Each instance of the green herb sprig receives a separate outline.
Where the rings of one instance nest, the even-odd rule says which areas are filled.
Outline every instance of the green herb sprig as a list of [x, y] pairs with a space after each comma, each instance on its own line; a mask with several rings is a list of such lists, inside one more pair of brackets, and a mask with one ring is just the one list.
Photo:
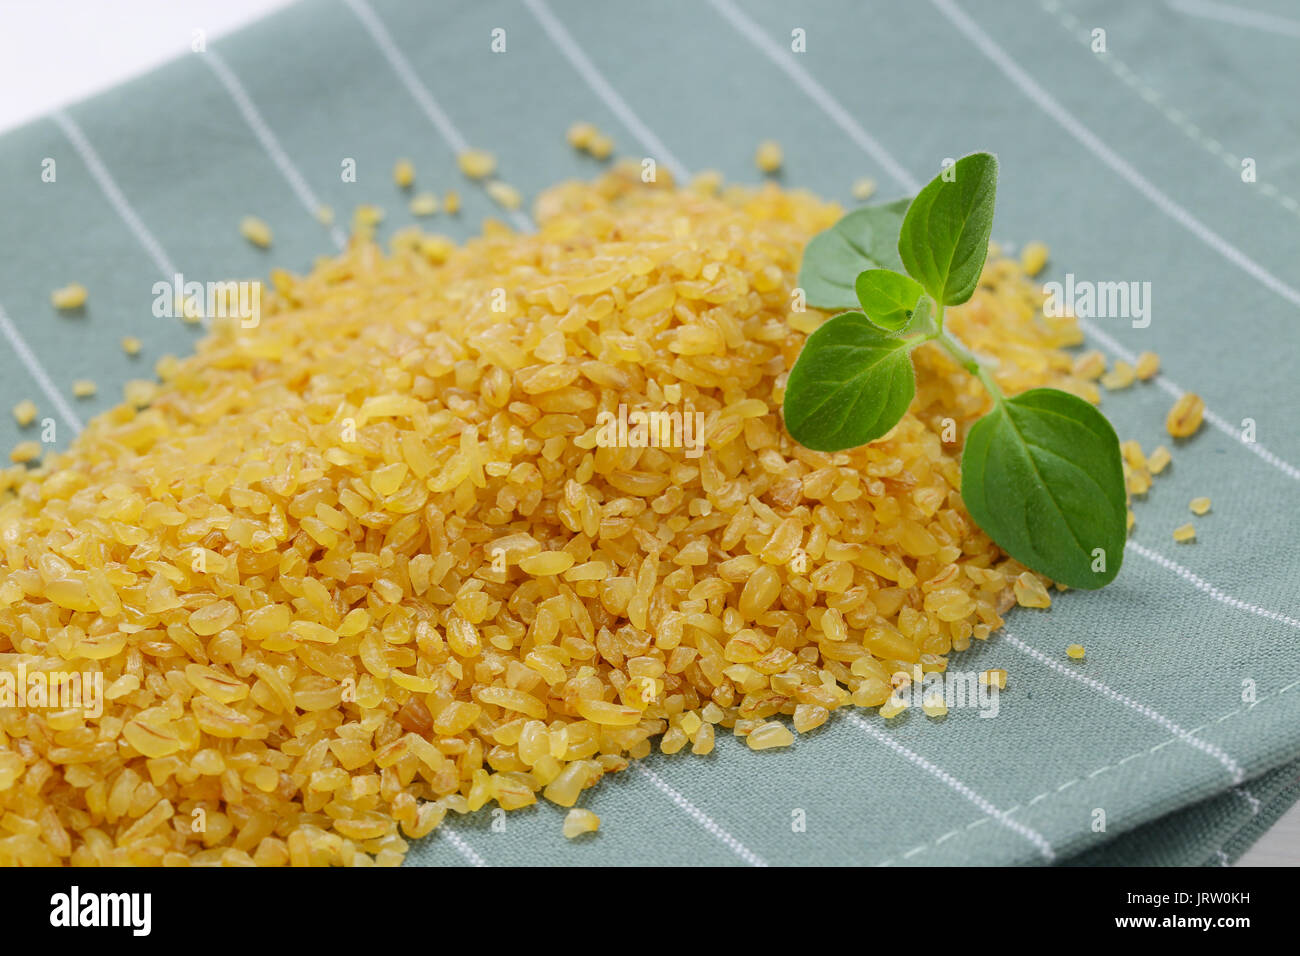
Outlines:
[[799, 276], [808, 304], [827, 311], [849, 309], [830, 318], [808, 338], [788, 378], [784, 401], [785, 427], [796, 441], [811, 449], [829, 452], [860, 446], [884, 436], [901, 419], [916, 393], [911, 351], [933, 341], [988, 389], [994, 407], [967, 432], [961, 463], [963, 501], [973, 520], [1005, 551], [1025, 565], [1073, 588], [1097, 589], [1112, 581], [1121, 567], [1126, 536], [1127, 507], [1118, 436], [1106, 418], [1087, 401], [1058, 389], [1038, 388], [1007, 398], [983, 364], [944, 327], [944, 309], [967, 301], [975, 291], [986, 258], [993, 218], [998, 168], [997, 157], [984, 152], [967, 155], [926, 185], [915, 198], [857, 210], [808, 242]]

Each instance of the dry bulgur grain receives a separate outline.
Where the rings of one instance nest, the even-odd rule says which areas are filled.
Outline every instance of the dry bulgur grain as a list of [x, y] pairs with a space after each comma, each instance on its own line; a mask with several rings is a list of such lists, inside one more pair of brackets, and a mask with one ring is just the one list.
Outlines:
[[458, 165], [463, 174], [471, 179], [478, 180], [484, 179], [491, 175], [496, 170], [496, 159], [494, 155], [487, 151], [479, 149], [469, 149], [458, 155]]
[[1211, 498], [1204, 496], [1200, 496], [1192, 499], [1189, 503], [1189, 508], [1191, 512], [1199, 516], [1202, 516], [1209, 512], [1211, 507]]
[[450, 215], [457, 215], [461, 207], [461, 201], [459, 193], [455, 190], [449, 190], [445, 195], [443, 202], [443, 206], [446, 212]]
[[491, 198], [506, 210], [518, 210], [522, 204], [522, 197], [517, 189], [509, 184], [499, 180], [493, 180], [487, 184], [486, 191]]
[[760, 143], [756, 150], [755, 157], [755, 163], [758, 169], [765, 174], [774, 174], [781, 169], [783, 162], [783, 149], [777, 141], [767, 140]]
[[1174, 438], [1185, 438], [1194, 434], [1201, 425], [1205, 410], [1205, 402], [1196, 393], [1187, 392], [1178, 398], [1167, 415], [1166, 426], [1168, 433]]
[[132, 336], [127, 336], [122, 338], [120, 344], [123, 352], [129, 356], [135, 356], [139, 354], [142, 348], [142, 342], [138, 337]]
[[1103, 386], [1109, 390], [1120, 390], [1130, 387], [1136, 379], [1135, 368], [1129, 363], [1119, 359], [1114, 364], [1111, 370], [1101, 376], [1100, 381]]
[[1196, 537], [1196, 530], [1194, 525], [1190, 522], [1176, 528], [1173, 533], [1174, 540], [1181, 543], [1186, 543], [1194, 541]]
[[602, 161], [609, 158], [612, 154], [614, 150], [614, 143], [611, 137], [602, 133], [598, 133], [593, 136], [588, 144], [587, 149], [588, 153], [594, 158]]
[[1066, 651], [1068, 657], [1074, 660], [1082, 660], [1085, 656], [1086, 652], [1084, 646], [1078, 643], [1074, 643], [1067, 646]]
[[54, 307], [62, 311], [71, 311], [83, 307], [88, 297], [88, 293], [85, 287], [79, 283], [74, 282], [57, 289], [51, 295], [51, 300]]
[[10, 456], [11, 461], [17, 464], [26, 464], [39, 458], [42, 450], [40, 443], [34, 440], [28, 440], [17, 443], [11, 451]]
[[393, 176], [395, 184], [402, 189], [409, 189], [413, 184], [415, 180], [415, 172], [414, 167], [410, 160], [404, 158], [399, 160], [394, 164]]
[[600, 817], [590, 810], [575, 807], [569, 810], [563, 822], [563, 833], [566, 838], [572, 840], [584, 834], [598, 831], [600, 824]]
[[412, 215], [418, 217], [425, 217], [435, 215], [439, 207], [439, 201], [437, 195], [431, 192], [424, 192], [413, 197], [409, 204], [409, 209]]
[[566, 134], [566, 139], [569, 145], [578, 150], [584, 150], [588, 149], [592, 141], [599, 133], [593, 123], [579, 121], [571, 125]]
[[38, 409], [34, 402], [29, 399], [23, 399], [16, 404], [12, 410], [13, 416], [19, 427], [27, 427], [35, 420], [38, 414]]
[[1044, 269], [1049, 257], [1049, 250], [1045, 243], [1038, 241], [1031, 241], [1024, 246], [1020, 259], [1021, 268], [1028, 276], [1036, 276]]
[[261, 219], [253, 216], [246, 216], [240, 221], [239, 230], [241, 235], [252, 244], [264, 249], [270, 246], [273, 238], [271, 229], [267, 223]]
[[1154, 449], [1148, 459], [1148, 468], [1152, 475], [1157, 475], [1162, 473], [1171, 461], [1171, 455], [1169, 451], [1165, 446], [1161, 445]]
[[97, 391], [97, 387], [93, 381], [85, 379], [80, 379], [73, 382], [71, 388], [73, 395], [78, 398], [86, 398], [94, 396]]
[[1139, 380], [1148, 381], [1157, 375], [1160, 367], [1160, 360], [1157, 353], [1150, 351], [1144, 351], [1136, 358], [1135, 373]]
[[852, 183], [852, 196], [856, 201], [865, 202], [875, 193], [877, 186], [876, 182], [872, 179], [868, 178], [860, 178]]

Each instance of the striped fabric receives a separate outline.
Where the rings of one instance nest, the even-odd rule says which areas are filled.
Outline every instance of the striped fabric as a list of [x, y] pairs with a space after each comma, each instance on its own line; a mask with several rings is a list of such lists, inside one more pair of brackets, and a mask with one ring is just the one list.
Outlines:
[[[63, 444], [163, 354], [188, 351], [201, 330], [151, 315], [154, 282], [182, 272], [189, 281], [261, 276], [274, 264], [300, 271], [344, 242], [343, 232], [318, 221], [321, 207], [387, 206], [387, 229], [411, 223], [389, 175], [398, 155], [415, 159], [420, 185], [462, 190], [464, 212], [433, 227], [463, 239], [499, 209], [456, 171], [455, 154], [470, 144], [497, 153], [503, 177], [531, 197], [560, 178], [594, 175], [598, 166], [565, 145], [564, 128], [582, 118], [613, 134], [622, 155], [651, 156], [680, 178], [705, 167], [752, 180], [755, 144], [771, 137], [785, 145], [784, 182], [845, 200], [855, 178], [874, 177], [884, 199], [914, 191], [947, 157], [985, 148], [1001, 156], [997, 237], [1009, 246], [1039, 237], [1052, 247], [1051, 279], [1151, 283], [1151, 324], [1102, 317], [1086, 321], [1090, 343], [1121, 359], [1152, 348], [1164, 359], [1158, 381], [1107, 395], [1102, 406], [1122, 436], [1173, 447], [1176, 461], [1142, 502], [1123, 573], [1103, 592], [1061, 594], [1049, 612], [1017, 609], [996, 637], [953, 659], [953, 669], [1009, 671], [996, 720], [959, 708], [941, 720], [843, 712], [784, 752], [753, 753], [727, 736], [709, 758], [652, 756], [583, 795], [604, 821], [597, 837], [565, 842], [556, 807], [453, 819], [412, 850], [411, 864], [686, 864], [1229, 863], [1296, 797], [1300, 755], [1300, 507], [1300, 385], [1297, 381], [1300, 233], [1296, 20], [1286, 0], [1251, 0], [1252, 10], [1211, 2], [921, 0], [586, 3], [570, 0], [459, 3], [388, 0], [308, 0], [145, 77], [0, 137], [0, 370], [3, 401], [34, 398]], [[1165, 411], [1186, 388], [1207, 399], [1207, 424], [1193, 440], [1175, 445], [1162, 433]], [[1214, 499], [1193, 546], [1171, 540], [1192, 496]], [[76, 279], [91, 291], [83, 314], [55, 314], [49, 291]], [[239, 238], [238, 219], [251, 212], [272, 224], [276, 242], [264, 253]], [[146, 343], [139, 358], [126, 357], [117, 343], [130, 333]], [[98, 381], [98, 397], [71, 398], [76, 378]], [[1085, 644], [1085, 662], [1066, 659], [1065, 645]], [[12, 446], [21, 432], [7, 416], [0, 430]], [[505, 30], [506, 52], [491, 52], [493, 29]], [[356, 161], [356, 183], [339, 175], [345, 161]], [[56, 182], [41, 180], [45, 160], [56, 163]]]

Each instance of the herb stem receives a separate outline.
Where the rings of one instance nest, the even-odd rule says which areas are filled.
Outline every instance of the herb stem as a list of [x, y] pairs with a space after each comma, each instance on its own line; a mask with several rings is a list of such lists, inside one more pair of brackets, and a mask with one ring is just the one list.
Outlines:
[[993, 377], [976, 358], [972, 352], [962, 343], [949, 333], [941, 331], [936, 335], [939, 342], [959, 364], [963, 368], [971, 374], [978, 378], [997, 403], [1003, 402], [1005, 397]]

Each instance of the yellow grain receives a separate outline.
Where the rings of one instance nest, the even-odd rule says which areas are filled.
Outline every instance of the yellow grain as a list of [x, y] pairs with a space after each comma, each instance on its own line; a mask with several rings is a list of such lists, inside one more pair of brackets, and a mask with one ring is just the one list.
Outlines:
[[443, 207], [448, 215], [457, 215], [461, 208], [461, 199], [457, 190], [449, 190], [445, 195], [443, 202]]
[[1195, 541], [1196, 537], [1196, 530], [1194, 525], [1190, 522], [1177, 527], [1173, 532], [1173, 537], [1176, 542], [1183, 543], [1189, 543]]
[[876, 191], [877, 185], [873, 179], [867, 178], [861, 178], [853, 182], [851, 191], [854, 199], [860, 202], [864, 202], [872, 197]]
[[1083, 645], [1076, 643], [1072, 643], [1066, 647], [1067, 656], [1074, 660], [1082, 660], [1085, 656], [1086, 651]]
[[1036, 276], [1044, 269], [1049, 257], [1049, 249], [1044, 243], [1037, 241], [1031, 241], [1025, 245], [1022, 251], [1020, 261], [1021, 267], [1027, 275]]
[[493, 174], [496, 168], [496, 159], [490, 152], [479, 149], [468, 149], [458, 155], [458, 164], [462, 173], [473, 180], [482, 180]]
[[415, 172], [414, 167], [410, 160], [404, 158], [399, 160], [394, 164], [393, 176], [395, 184], [402, 189], [408, 189], [413, 185], [415, 178]]
[[261, 219], [253, 216], [246, 216], [241, 221], [239, 226], [240, 234], [248, 241], [254, 245], [264, 249], [272, 244], [272, 232], [268, 224]]
[[127, 336], [122, 338], [120, 345], [124, 353], [131, 357], [139, 354], [142, 348], [142, 343], [140, 339], [134, 336]]
[[588, 122], [576, 122], [569, 127], [566, 135], [566, 139], [569, 145], [576, 149], [585, 150], [589, 147], [593, 139], [597, 136], [598, 132], [595, 126]]
[[1178, 398], [1166, 417], [1166, 429], [1171, 436], [1177, 438], [1185, 438], [1194, 434], [1200, 427], [1205, 411], [1205, 402], [1195, 393], [1187, 392]]
[[38, 414], [38, 409], [34, 402], [29, 399], [23, 399], [13, 407], [12, 412], [14, 418], [19, 427], [27, 427], [35, 420]]
[[563, 833], [566, 838], [572, 840], [585, 834], [595, 832], [599, 829], [600, 819], [598, 815], [587, 809], [574, 807], [567, 813], [563, 822]]
[[759, 144], [755, 154], [755, 163], [759, 170], [766, 174], [773, 174], [781, 169], [783, 162], [783, 149], [777, 141], [767, 140]]
[[93, 381], [84, 379], [74, 380], [71, 388], [74, 396], [78, 398], [86, 398], [94, 396], [97, 391], [97, 387]]
[[1148, 381], [1158, 374], [1160, 366], [1160, 360], [1157, 353], [1150, 351], [1144, 351], [1137, 358], [1135, 368], [1136, 375], [1139, 380]]
[[55, 308], [64, 311], [74, 310], [83, 307], [88, 297], [88, 293], [85, 287], [79, 283], [74, 282], [55, 290], [51, 295], [51, 301]]
[[1199, 516], [1203, 515], [1209, 512], [1211, 507], [1211, 498], [1203, 496], [1199, 496], [1190, 500], [1189, 508], [1193, 513]]
[[1149, 471], [1154, 475], [1160, 474], [1171, 463], [1171, 454], [1165, 446], [1161, 445], [1156, 447], [1147, 460], [1147, 466]]
[[428, 217], [436, 214], [439, 208], [439, 201], [437, 195], [431, 192], [422, 192], [412, 198], [409, 204], [409, 210], [412, 215], [418, 217]]

